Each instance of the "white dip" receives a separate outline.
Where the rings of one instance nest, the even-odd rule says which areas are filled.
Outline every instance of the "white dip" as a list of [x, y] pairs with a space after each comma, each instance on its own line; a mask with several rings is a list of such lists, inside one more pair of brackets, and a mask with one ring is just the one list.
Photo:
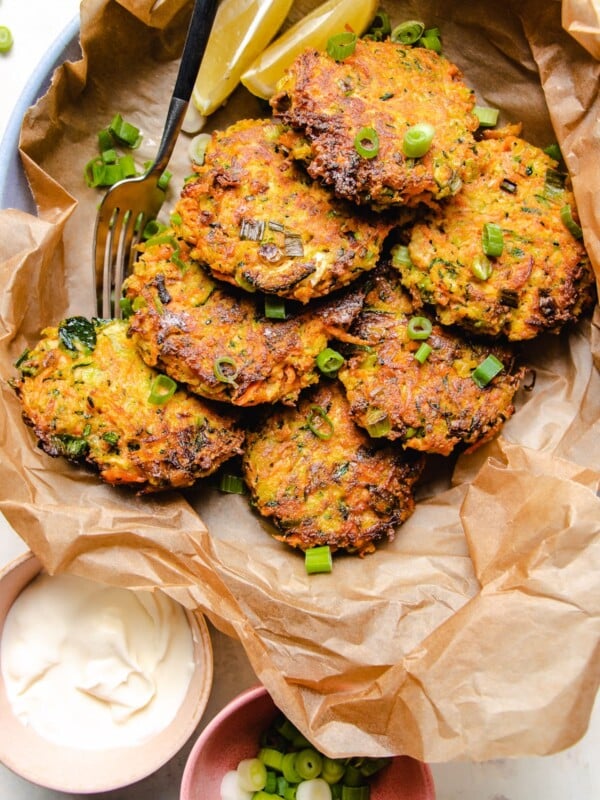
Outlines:
[[0, 666], [9, 702], [18, 718], [41, 736], [55, 743], [85, 749], [103, 749], [140, 743], [166, 727], [182, 704], [193, 670], [193, 640], [185, 613], [180, 606], [159, 592], [135, 591], [107, 586], [70, 575], [49, 576], [41, 574], [22, 591], [8, 613], [0, 645]]

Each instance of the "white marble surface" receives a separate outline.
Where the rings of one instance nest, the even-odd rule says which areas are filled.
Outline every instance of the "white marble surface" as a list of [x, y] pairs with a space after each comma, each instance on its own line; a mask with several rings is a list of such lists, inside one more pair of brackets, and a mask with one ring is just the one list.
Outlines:
[[[573, 748], [553, 756], [487, 762], [432, 765], [438, 800], [595, 800], [600, 797], [600, 704], [597, 703], [587, 734]], [[0, 141], [3, 135], [12, 110], [35, 67], [50, 45], [79, 10], [79, 0], [0, 0], [0, 24], [11, 28], [15, 41], [12, 51], [7, 56], [0, 56]], [[232, 697], [245, 687], [255, 684], [255, 677], [240, 646], [212, 629], [216, 678], [209, 704], [199, 729]], [[94, 796], [108, 800], [176, 800], [185, 758], [191, 745], [192, 740], [172, 761], [154, 775], [127, 789]], [[60, 800], [75, 796], [47, 790], [24, 781], [0, 765], [0, 800]], [[26, 550], [24, 543], [0, 515], [0, 567]]]

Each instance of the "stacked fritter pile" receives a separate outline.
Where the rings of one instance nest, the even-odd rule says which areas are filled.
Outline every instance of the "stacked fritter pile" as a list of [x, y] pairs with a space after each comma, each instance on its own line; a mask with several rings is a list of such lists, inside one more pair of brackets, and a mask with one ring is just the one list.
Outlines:
[[[271, 102], [274, 119], [244, 120], [213, 134], [202, 163], [184, 187], [167, 230], [148, 241], [123, 291], [129, 322], [95, 322], [93, 347], [81, 337], [64, 344], [66, 321], [24, 357], [16, 387], [28, 419], [48, 453], [90, 460], [109, 483], [140, 483], [145, 490], [188, 485], [238, 454], [254, 507], [275, 524], [277, 538], [301, 550], [324, 545], [365, 555], [393, 533], [414, 509], [414, 489], [427, 455], [474, 449], [495, 435], [514, 411], [513, 400], [525, 370], [517, 362], [513, 343], [548, 331], [557, 333], [592, 304], [593, 277], [577, 228], [573, 195], [555, 160], [521, 139], [517, 128], [480, 133], [474, 97], [455, 65], [429, 49], [364, 39], [342, 58], [311, 50], [300, 55], [283, 78]], [[157, 380], [164, 390], [153, 398], [151, 387]]]

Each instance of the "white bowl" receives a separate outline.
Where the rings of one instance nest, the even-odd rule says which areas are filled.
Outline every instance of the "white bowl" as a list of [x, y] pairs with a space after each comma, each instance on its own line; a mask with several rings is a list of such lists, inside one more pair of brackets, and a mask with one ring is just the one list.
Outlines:
[[[138, 745], [101, 750], [86, 750], [57, 745], [39, 735], [16, 717], [8, 699], [3, 679], [0, 673], [0, 761], [15, 773], [36, 784], [55, 790], [71, 793], [94, 793], [123, 787], [142, 779], [157, 770], [179, 751], [194, 732], [206, 707], [212, 684], [213, 672], [212, 645], [207, 627], [203, 619], [186, 611], [192, 634], [195, 666], [185, 699], [170, 724], [155, 736]], [[19, 594], [42, 569], [39, 560], [31, 554], [26, 554], [8, 565], [0, 574], [0, 635], [8, 611]]]

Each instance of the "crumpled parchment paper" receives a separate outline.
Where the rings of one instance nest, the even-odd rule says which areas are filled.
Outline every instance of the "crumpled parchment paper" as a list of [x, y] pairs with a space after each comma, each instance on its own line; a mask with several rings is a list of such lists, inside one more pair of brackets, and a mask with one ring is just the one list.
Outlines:
[[[95, 314], [91, 247], [98, 193], [85, 187], [82, 167], [95, 151], [95, 134], [118, 111], [144, 130], [141, 159], [153, 157], [160, 135], [191, 6], [182, 0], [83, 0], [81, 15], [82, 60], [57, 69], [49, 92], [25, 116], [21, 137], [21, 155], [39, 212], [36, 217], [13, 210], [0, 211], [0, 388], [4, 412], [0, 419], [0, 509], [50, 572], [69, 571], [128, 587], [159, 587], [241, 641], [257, 674], [282, 709], [323, 750], [333, 756], [404, 753], [428, 761], [550, 754], [574, 743], [585, 732], [599, 682], [600, 544], [600, 313], [558, 336], [546, 336], [525, 346], [524, 358], [537, 372], [534, 391], [518, 393], [516, 413], [497, 440], [452, 464], [444, 461], [421, 488], [417, 510], [391, 542], [367, 558], [337, 557], [332, 575], [306, 576], [302, 557], [274, 541], [242, 497], [218, 494], [208, 481], [185, 493], [141, 497], [100, 484], [93, 475], [42, 453], [20, 418], [20, 408], [7, 382], [24, 347], [35, 342], [41, 328], [71, 314]], [[597, 11], [597, 3], [532, 0], [498, 5], [493, 2], [386, 2], [394, 23], [414, 17], [441, 28], [446, 55], [459, 64], [481, 103], [502, 108], [501, 122], [523, 121], [523, 135], [540, 146], [559, 141], [572, 175], [585, 241], [600, 277], [600, 164], [598, 26], [584, 11]], [[242, 88], [209, 121], [209, 128], [269, 112]], [[171, 206], [189, 169], [186, 137], [182, 136], [172, 161]], [[296, 2], [290, 21], [317, 4]]]

